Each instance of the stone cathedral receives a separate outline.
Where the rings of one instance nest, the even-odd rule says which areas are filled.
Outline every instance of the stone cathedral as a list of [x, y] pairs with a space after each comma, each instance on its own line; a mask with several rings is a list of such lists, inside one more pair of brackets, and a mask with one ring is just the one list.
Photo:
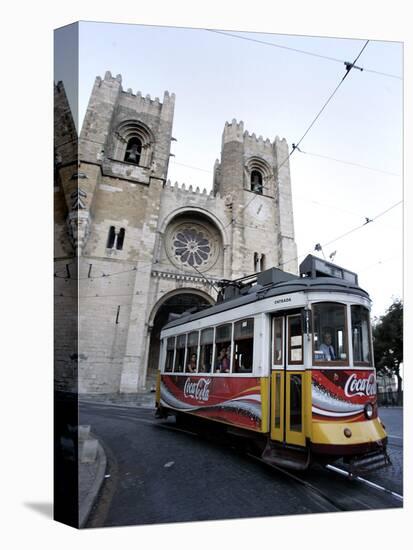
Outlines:
[[[71, 329], [58, 322], [55, 336], [56, 384], [59, 389], [70, 389], [75, 369], [79, 394], [136, 393], [152, 386], [158, 365], [160, 331], [171, 313], [180, 313], [192, 307], [205, 307], [215, 302], [217, 282], [223, 279], [234, 279], [275, 266], [293, 273], [297, 272], [288, 148], [286, 140], [277, 137], [272, 141], [248, 132], [241, 121], [226, 122], [223, 129], [220, 157], [215, 163], [211, 191], [171, 183], [167, 177], [173, 131], [175, 95], [166, 91], [162, 100], [123, 89], [121, 76], [107, 72], [103, 78], [96, 77], [79, 137], [74, 125], [63, 83], [55, 84], [55, 321], [77, 315], [77, 334], [70, 334]], [[69, 305], [74, 296], [78, 296], [76, 310]]]

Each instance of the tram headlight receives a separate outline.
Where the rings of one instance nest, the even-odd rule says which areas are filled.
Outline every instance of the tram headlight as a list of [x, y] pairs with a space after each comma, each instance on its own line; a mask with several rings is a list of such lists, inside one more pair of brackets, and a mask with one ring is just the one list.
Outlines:
[[366, 419], [371, 419], [373, 415], [374, 409], [373, 411], [373, 407], [371, 403], [367, 403], [364, 409], [365, 415], [368, 418]]

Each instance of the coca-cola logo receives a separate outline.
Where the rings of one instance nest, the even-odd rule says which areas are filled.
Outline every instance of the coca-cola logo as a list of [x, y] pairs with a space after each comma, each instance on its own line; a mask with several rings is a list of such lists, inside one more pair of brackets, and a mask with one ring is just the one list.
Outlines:
[[195, 381], [191, 381], [191, 379], [187, 378], [184, 385], [184, 398], [189, 398], [187, 397], [200, 401], [208, 401], [209, 397], [209, 387], [211, 379], [200, 378], [199, 380]]
[[375, 377], [373, 373], [367, 378], [358, 378], [356, 373], [352, 373], [347, 380], [344, 388], [344, 392], [347, 397], [360, 396], [371, 396], [376, 394], [376, 384]]

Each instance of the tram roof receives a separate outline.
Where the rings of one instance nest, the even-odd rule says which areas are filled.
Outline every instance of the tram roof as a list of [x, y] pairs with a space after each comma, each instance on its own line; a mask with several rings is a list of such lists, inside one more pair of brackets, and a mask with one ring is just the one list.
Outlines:
[[322, 292], [322, 291], [343, 293], [362, 296], [369, 299], [369, 294], [355, 283], [350, 282], [343, 279], [329, 276], [325, 277], [302, 277], [291, 274], [287, 274], [289, 279], [268, 285], [262, 285], [258, 284], [251, 286], [245, 294], [224, 301], [210, 306], [203, 310], [192, 313], [188, 312], [184, 312], [176, 318], [167, 323], [163, 328], [170, 328], [215, 314], [249, 304], [262, 299], [300, 292]]

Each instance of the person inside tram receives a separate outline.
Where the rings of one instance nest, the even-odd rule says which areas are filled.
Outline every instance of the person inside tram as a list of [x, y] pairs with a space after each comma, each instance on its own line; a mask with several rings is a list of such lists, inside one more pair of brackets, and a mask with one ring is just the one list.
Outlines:
[[331, 361], [331, 360], [335, 360], [337, 359], [334, 348], [332, 344], [332, 336], [330, 332], [326, 331], [324, 334], [323, 338], [323, 342], [320, 347], [320, 351], [322, 351], [324, 356], [324, 360]]
[[229, 372], [230, 362], [229, 363], [228, 353], [228, 349], [224, 346], [219, 352], [218, 357], [218, 361], [217, 372]]
[[197, 355], [194, 353], [192, 353], [190, 357], [190, 360], [188, 364], [188, 371], [192, 373], [194, 373], [196, 372], [197, 362]]

